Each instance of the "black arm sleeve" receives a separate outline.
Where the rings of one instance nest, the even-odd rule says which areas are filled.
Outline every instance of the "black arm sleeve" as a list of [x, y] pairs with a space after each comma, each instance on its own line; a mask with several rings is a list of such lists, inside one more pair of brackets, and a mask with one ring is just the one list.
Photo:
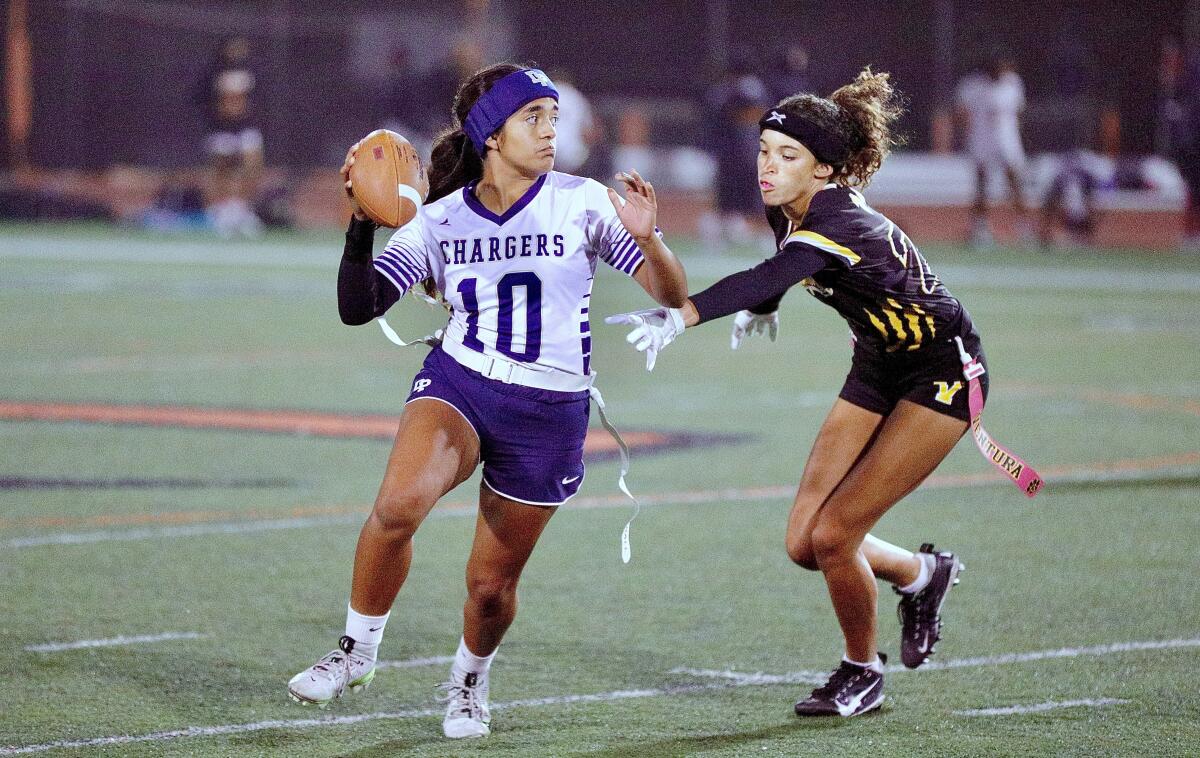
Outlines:
[[372, 261], [373, 238], [376, 225], [370, 221], [360, 221], [352, 217], [346, 236], [346, 241], [339, 271], [337, 287], [339, 313], [342, 321], [348, 325], [362, 325], [383, 314], [400, 299], [400, 293], [396, 287], [374, 268]]
[[690, 298], [702, 323], [746, 309], [752, 309], [756, 312], [768, 313], [774, 310], [787, 289], [826, 267], [830, 263], [825, 255], [805, 246], [795, 245], [787, 248], [752, 268], [726, 277], [707, 289]]
[[748, 309], [751, 313], [759, 315], [765, 315], [773, 313], [777, 311], [780, 305], [784, 292]]

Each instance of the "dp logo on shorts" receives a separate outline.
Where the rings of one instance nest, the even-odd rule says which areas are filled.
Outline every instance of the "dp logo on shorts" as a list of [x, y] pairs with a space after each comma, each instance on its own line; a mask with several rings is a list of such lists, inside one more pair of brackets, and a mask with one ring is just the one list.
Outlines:
[[413, 393], [420, 393], [429, 386], [433, 382], [429, 379], [418, 379], [414, 382], [413, 389]]
[[934, 398], [939, 402], [948, 405], [952, 405], [954, 396], [962, 387], [961, 381], [956, 381], [952, 384], [942, 381], [935, 381], [934, 384], [938, 391]]

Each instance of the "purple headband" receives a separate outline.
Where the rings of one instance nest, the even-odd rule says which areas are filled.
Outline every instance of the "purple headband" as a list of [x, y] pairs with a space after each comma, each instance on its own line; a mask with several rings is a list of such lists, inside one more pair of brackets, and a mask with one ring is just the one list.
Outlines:
[[464, 128], [479, 155], [483, 156], [486, 151], [486, 140], [499, 129], [510, 116], [527, 103], [543, 97], [559, 98], [558, 92], [549, 78], [540, 69], [522, 69], [500, 79], [485, 93], [479, 98], [469, 111]]

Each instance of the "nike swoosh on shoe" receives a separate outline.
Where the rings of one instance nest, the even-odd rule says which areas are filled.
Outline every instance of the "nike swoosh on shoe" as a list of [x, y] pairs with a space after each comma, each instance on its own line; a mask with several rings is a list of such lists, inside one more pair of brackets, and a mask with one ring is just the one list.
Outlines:
[[864, 690], [849, 700], [835, 699], [834, 703], [838, 709], [839, 714], [844, 717], [851, 716], [870, 692], [874, 688], [869, 688]]

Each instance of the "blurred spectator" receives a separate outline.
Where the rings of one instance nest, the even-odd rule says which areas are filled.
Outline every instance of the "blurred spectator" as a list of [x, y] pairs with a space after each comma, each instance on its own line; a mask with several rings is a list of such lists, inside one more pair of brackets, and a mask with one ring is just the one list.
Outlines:
[[584, 169], [593, 148], [602, 136], [602, 130], [586, 98], [574, 85], [568, 72], [558, 69], [549, 73], [559, 93], [559, 118], [557, 126], [555, 169], [572, 174], [589, 175]]
[[656, 163], [655, 155], [650, 146], [650, 123], [645, 113], [635, 108], [629, 108], [620, 114], [617, 124], [617, 143], [612, 152], [612, 171], [621, 171], [636, 170], [645, 177], [654, 177], [660, 175], [660, 168]]
[[224, 235], [257, 235], [261, 230], [261, 223], [250, 207], [249, 199], [255, 195], [259, 176], [263, 163], [263, 137], [254, 117], [251, 98], [255, 85], [255, 77], [249, 66], [249, 42], [245, 37], [236, 36], [224, 40], [219, 47], [212, 69], [203, 81], [201, 92], [208, 128], [205, 146], [212, 162], [214, 184], [212, 202], [209, 211], [214, 228]]
[[1082, 149], [1068, 154], [1061, 160], [1043, 202], [1039, 232], [1040, 241], [1044, 247], [1055, 247], [1067, 244], [1087, 245], [1092, 243], [1097, 221], [1094, 198], [1099, 182], [1094, 164], [1102, 158]]
[[1172, 153], [1187, 188], [1187, 202], [1184, 215], [1182, 248], [1189, 251], [1200, 251], [1200, 61], [1193, 55], [1186, 61], [1175, 92], [1176, 116], [1172, 123], [1171, 138]]
[[209, 223], [202, 190], [199, 185], [180, 172], [174, 172], [167, 176], [149, 208], [142, 213], [139, 220], [143, 226], [159, 231], [188, 231], [207, 228]]
[[755, 71], [748, 51], [738, 51], [733, 55], [730, 68], [708, 92], [705, 99], [708, 131], [707, 146], [717, 164], [716, 189], [716, 214], [706, 214], [701, 220], [701, 235], [709, 245], [716, 246], [723, 240], [745, 244], [753, 239], [748, 217], [762, 213], [762, 201], [757, 185], [756, 156], [759, 136], [758, 120], [771, 102], [767, 87]]
[[254, 199], [254, 212], [267, 227], [278, 229], [290, 229], [296, 227], [295, 210], [291, 193], [289, 189], [292, 185], [284, 175], [269, 177], [263, 181]]
[[1039, 135], [1039, 146], [1069, 155], [1079, 150], [1096, 148], [1099, 108], [1097, 97], [1100, 93], [1099, 76], [1087, 30], [1093, 25], [1089, 13], [1082, 8], [1069, 8], [1064, 11], [1056, 35], [1056, 43], [1046, 51], [1046, 66], [1049, 70], [1050, 93], [1054, 107], [1047, 113], [1042, 113], [1038, 121], [1039, 128], [1048, 132]]
[[1056, 38], [1058, 43], [1047, 51], [1047, 63], [1051, 76], [1051, 94], [1056, 107], [1041, 119], [1041, 127], [1050, 134], [1044, 134], [1041, 143], [1056, 153], [1052, 160], [1055, 169], [1042, 203], [1038, 234], [1043, 247], [1091, 244], [1097, 221], [1094, 199], [1096, 192], [1112, 172], [1105, 160], [1091, 150], [1098, 136], [1097, 78], [1091, 47], [1086, 31], [1090, 25], [1087, 11], [1072, 7], [1063, 13]]
[[793, 94], [815, 92], [809, 73], [809, 54], [803, 46], [792, 43], [784, 49], [778, 60], [779, 67], [768, 75], [768, 84], [770, 88], [772, 101], [777, 102]]
[[956, 108], [966, 134], [966, 149], [976, 166], [976, 190], [971, 212], [969, 244], [977, 249], [992, 245], [992, 235], [988, 220], [988, 184], [993, 171], [999, 169], [1005, 176], [1018, 219], [1019, 232], [1024, 242], [1032, 242], [1034, 237], [1023, 197], [1023, 183], [1026, 160], [1020, 133], [1019, 117], [1025, 107], [1024, 86], [1009, 54], [998, 52], [992, 55], [982, 70], [970, 73], [959, 82], [956, 95]]
[[[423, 84], [413, 69], [408, 50], [403, 47], [396, 47], [389, 57], [390, 69], [383, 90], [376, 104], [378, 110], [373, 115], [373, 124], [402, 134], [426, 156], [439, 124], [435, 122], [433, 113], [422, 94]], [[445, 114], [435, 114], [441, 116], [441, 123], [445, 122]]]
[[[516, 53], [515, 41], [518, 35], [513, 20], [513, 15], [505, 0], [463, 0], [461, 7], [462, 13], [460, 29], [463, 35], [474, 40], [478, 48], [481, 61], [494, 62], [511, 59]], [[474, 73], [482, 64], [471, 69], [469, 73]]]
[[1179, 101], [1181, 84], [1184, 72], [1184, 58], [1183, 51], [1178, 40], [1168, 36], [1163, 39], [1160, 48], [1158, 71], [1157, 118], [1154, 140], [1154, 149], [1157, 154], [1170, 157], [1173, 153], [1174, 140], [1182, 114], [1182, 108]]
[[450, 58], [447, 64], [436, 67], [430, 72], [420, 87], [426, 119], [424, 126], [430, 135], [434, 135], [449, 126], [454, 98], [457, 93], [459, 85], [484, 66], [484, 54], [480, 44], [472, 36], [460, 36], [451, 47]]

